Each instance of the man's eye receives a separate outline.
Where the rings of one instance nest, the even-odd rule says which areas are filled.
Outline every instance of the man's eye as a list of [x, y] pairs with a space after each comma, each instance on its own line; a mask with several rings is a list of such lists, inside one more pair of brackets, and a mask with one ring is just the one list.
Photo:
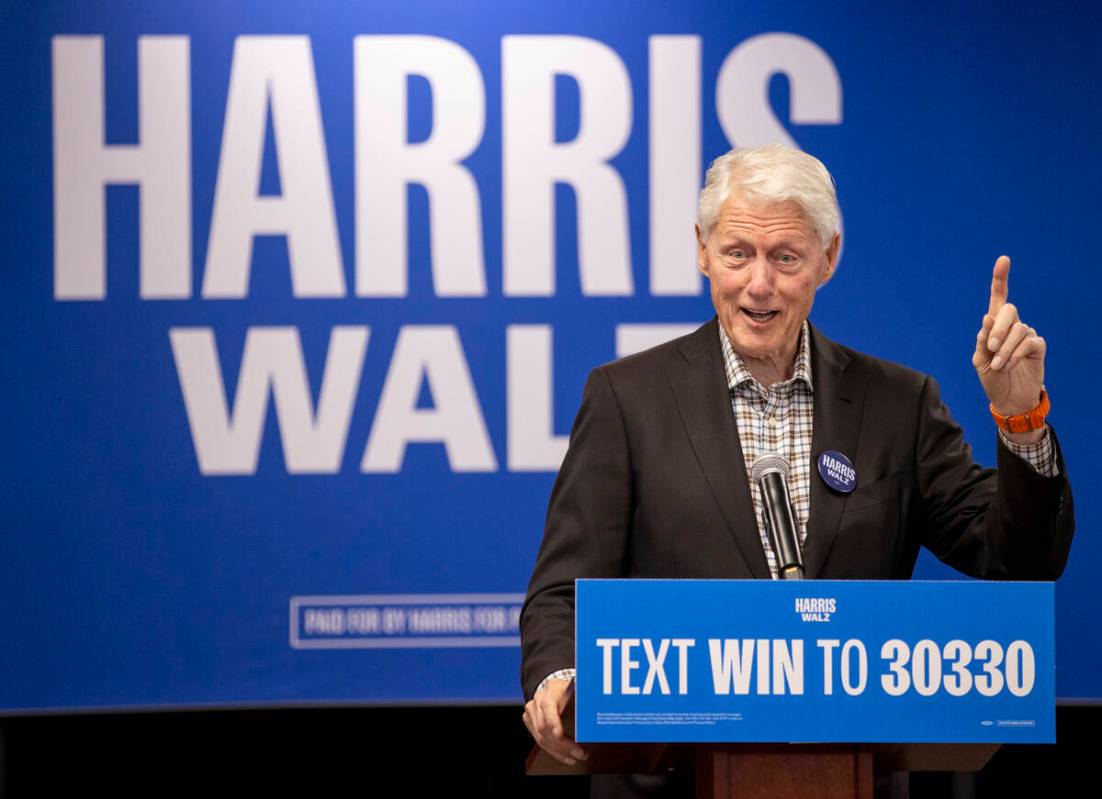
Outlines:
[[795, 263], [796, 259], [794, 255], [788, 254], [781, 254], [778, 258], [779, 261], [784, 264], [790, 264]]

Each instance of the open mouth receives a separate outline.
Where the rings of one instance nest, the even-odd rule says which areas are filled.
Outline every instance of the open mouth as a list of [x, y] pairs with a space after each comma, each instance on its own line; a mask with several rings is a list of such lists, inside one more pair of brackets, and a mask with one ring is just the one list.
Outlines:
[[779, 314], [779, 311], [771, 310], [756, 310], [743, 307], [740, 310], [754, 322], [763, 323], [767, 322]]

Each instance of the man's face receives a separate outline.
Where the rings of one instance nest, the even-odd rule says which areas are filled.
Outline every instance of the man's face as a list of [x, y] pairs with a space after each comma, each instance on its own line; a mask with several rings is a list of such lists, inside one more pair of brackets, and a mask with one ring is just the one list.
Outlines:
[[722, 209], [705, 243], [698, 228], [698, 257], [700, 269], [709, 278], [714, 307], [735, 351], [745, 358], [766, 359], [784, 370], [792, 364], [803, 320], [808, 317], [816, 290], [832, 276], [838, 252], [838, 237], [825, 249], [799, 205], [793, 201], [751, 205], [734, 191]]

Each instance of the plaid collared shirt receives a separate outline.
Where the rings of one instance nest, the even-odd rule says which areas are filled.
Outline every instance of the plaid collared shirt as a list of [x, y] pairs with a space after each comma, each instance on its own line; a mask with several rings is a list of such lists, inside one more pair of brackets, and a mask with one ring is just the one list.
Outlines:
[[[764, 454], [780, 454], [790, 463], [788, 486], [798, 527], [801, 549], [806, 538], [810, 504], [810, 468], [813, 415], [813, 391], [808, 324], [805, 320], [802, 326], [793, 375], [790, 379], [765, 387], [751, 375], [739, 354], [735, 352], [723, 327], [719, 327], [726, 376], [748, 477], [755, 461]], [[766, 531], [763, 501], [755, 485], [751, 484], [750, 491], [763, 547], [773, 579], [779, 578], [776, 558]]]
[[[813, 386], [811, 366], [809, 326], [806, 319], [802, 326], [793, 376], [788, 380], [765, 387], [751, 375], [739, 355], [734, 350], [722, 325], [718, 325], [727, 381], [748, 477], [755, 459], [766, 454], [780, 454], [790, 463], [788, 486], [799, 531], [801, 550], [805, 542], [810, 508], [810, 481], [813, 411]], [[1009, 441], [1000, 431], [1004, 444], [1040, 474], [1051, 477], [1058, 473], [1051, 438], [1046, 434], [1037, 444], [1023, 445]], [[778, 568], [765, 523], [763, 505], [759, 490], [751, 483], [750, 490], [763, 547], [773, 579], [778, 579]]]

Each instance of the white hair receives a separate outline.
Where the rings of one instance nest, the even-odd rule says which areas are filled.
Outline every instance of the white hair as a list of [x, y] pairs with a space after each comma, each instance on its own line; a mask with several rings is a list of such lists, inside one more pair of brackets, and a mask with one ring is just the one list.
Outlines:
[[825, 248], [829, 247], [840, 228], [840, 215], [833, 178], [820, 160], [789, 145], [773, 144], [755, 148], [735, 148], [715, 159], [710, 166], [698, 202], [697, 221], [703, 241], [707, 239], [718, 218], [721, 208], [735, 190], [753, 204], [794, 200], [804, 212]]

